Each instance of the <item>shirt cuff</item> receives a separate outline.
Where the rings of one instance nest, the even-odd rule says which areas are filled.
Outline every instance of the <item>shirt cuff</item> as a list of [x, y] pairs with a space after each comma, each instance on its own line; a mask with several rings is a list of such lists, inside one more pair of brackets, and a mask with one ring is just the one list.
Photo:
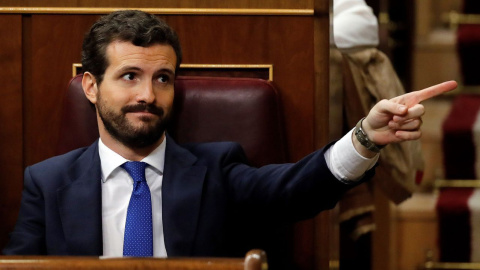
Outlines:
[[358, 153], [353, 144], [352, 138], [353, 128], [344, 136], [325, 152], [325, 158], [329, 169], [336, 178], [345, 183], [351, 183], [360, 179], [366, 171], [372, 168], [378, 160], [379, 154], [372, 158], [366, 158]]

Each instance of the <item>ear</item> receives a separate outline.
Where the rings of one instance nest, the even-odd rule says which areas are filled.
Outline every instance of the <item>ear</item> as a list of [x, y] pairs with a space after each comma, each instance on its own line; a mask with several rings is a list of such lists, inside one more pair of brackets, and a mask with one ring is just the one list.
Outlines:
[[94, 75], [89, 72], [85, 72], [82, 79], [82, 87], [86, 97], [88, 98], [91, 103], [96, 104], [97, 100], [97, 96], [98, 90], [97, 83], [95, 78]]

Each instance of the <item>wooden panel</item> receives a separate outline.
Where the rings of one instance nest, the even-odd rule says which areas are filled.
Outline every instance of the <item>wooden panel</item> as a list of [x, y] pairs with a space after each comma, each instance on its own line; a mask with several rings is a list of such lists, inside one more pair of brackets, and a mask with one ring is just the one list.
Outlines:
[[[390, 246], [384, 248], [395, 255], [382, 259], [386, 260], [390, 259], [395, 261], [390, 263], [390, 268], [382, 268], [387, 269], [407, 270], [412, 269], [424, 269], [419, 267], [428, 260], [439, 261], [438, 228], [438, 218], [436, 210], [437, 198], [438, 194], [428, 193], [418, 193], [413, 195], [410, 199], [390, 210], [392, 212], [389, 216], [391, 219], [392, 228], [389, 234], [381, 234], [388, 232], [380, 231], [378, 237], [385, 237], [392, 238], [396, 241], [389, 242]], [[465, 267], [460, 269], [479, 269], [477, 268], [469, 268]], [[438, 268], [441, 269], [458, 269], [457, 268]], [[387, 252], [383, 251], [383, 253], [377, 253], [382, 255]]]
[[2, 174], [0, 182], [0, 189], [2, 192], [0, 198], [0, 219], [3, 223], [0, 227], [0, 247], [4, 246], [7, 240], [8, 233], [12, 230], [17, 216], [19, 205], [19, 196], [22, 186], [23, 165], [22, 160], [22, 72], [22, 19], [20, 15], [0, 15], [0, 41], [0, 70], [2, 70], [2, 88], [1, 86], [2, 97], [0, 100], [0, 122], [2, 123], [0, 131], [0, 170]]
[[[275, 72], [274, 83], [278, 86], [285, 115], [289, 156], [291, 161], [299, 160], [314, 149], [313, 135], [314, 119], [313, 40], [313, 19], [308, 17], [283, 16], [267, 17], [245, 16], [166, 16], [166, 21], [176, 29], [183, 45], [185, 63], [198, 64], [273, 64]], [[54, 145], [58, 137], [61, 102], [66, 84], [71, 76], [71, 64], [80, 62], [80, 50], [83, 34], [98, 16], [92, 15], [32, 15], [32, 85], [26, 89], [26, 164], [32, 164], [54, 155]], [[216, 31], [204, 31], [214, 27]], [[45, 129], [46, 122], [49, 128]], [[51, 41], [55, 36], [55, 42]]]
[[56, 142], [58, 138], [63, 96], [68, 82], [72, 76], [72, 63], [78, 63], [81, 59], [81, 46], [83, 38], [85, 32], [98, 17], [94, 15], [77, 16], [59, 15], [32, 15], [32, 21], [30, 53], [32, 59], [26, 59], [26, 63], [31, 63], [31, 81], [24, 87], [25, 95], [25, 165], [31, 165], [54, 155]]
[[315, 147], [318, 148], [323, 146], [329, 142], [329, 117], [324, 117], [329, 115], [329, 79], [330, 44], [329, 41], [329, 16], [316, 16], [314, 24], [315, 31], [314, 32], [314, 72], [315, 86], [314, 90], [315, 98]]
[[321, 14], [325, 15], [329, 16], [328, 15], [330, 11], [330, 7], [332, 6], [333, 0], [313, 0], [313, 4], [312, 2], [315, 12], [315, 13], [317, 16]]
[[[315, 82], [314, 95], [315, 108], [314, 115], [314, 142], [315, 148], [320, 148], [329, 142], [329, 90], [329, 69], [330, 53], [329, 36], [330, 26], [329, 17], [316, 13], [314, 20], [314, 77]], [[335, 269], [330, 267], [332, 261], [337, 261], [339, 258], [339, 245], [338, 241], [339, 235], [338, 221], [334, 218], [336, 214], [335, 210], [322, 213], [314, 219], [314, 241], [315, 269]], [[328, 1], [316, 1], [315, 5], [324, 8], [328, 8]]]
[[56, 0], [3, 0], [1, 6], [24, 7], [147, 7], [170, 8], [271, 8], [294, 9], [302, 9], [313, 8], [313, 0], [285, 0], [281, 1], [275, 0], [264, 0], [260, 1], [254, 0], [238, 0], [234, 1], [216, 0], [206, 0], [202, 1], [194, 0], [184, 0], [180, 1], [176, 0], [144, 0], [140, 1], [122, 0], [84, 0], [80, 1], [74, 0], [64, 0], [60, 1]]
[[[286, 121], [288, 148], [291, 161], [296, 161], [313, 150], [313, 91], [314, 87], [313, 74], [313, 19], [308, 17], [281, 16], [276, 17], [234, 16], [225, 17], [221, 16], [172, 16], [165, 19], [177, 30], [184, 49], [184, 62], [195, 64], [273, 64], [274, 72], [274, 83], [279, 89]], [[203, 29], [215, 29], [215, 31], [207, 31]]]

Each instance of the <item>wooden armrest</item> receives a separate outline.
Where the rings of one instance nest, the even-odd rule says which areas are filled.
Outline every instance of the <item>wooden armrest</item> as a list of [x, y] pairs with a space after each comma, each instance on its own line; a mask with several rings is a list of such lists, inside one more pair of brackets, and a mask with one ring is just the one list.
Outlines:
[[426, 262], [422, 268], [419, 269], [426, 270], [480, 270], [480, 263], [475, 263], [473, 262], [469, 263], [451, 262]]
[[252, 250], [243, 258], [165, 258], [108, 258], [86, 257], [56, 256], [0, 256], [0, 269], [37, 270], [59, 269], [80, 270], [93, 270], [97, 269], [108, 270], [125, 270], [138, 269], [147, 270], [152, 269], [160, 270], [162, 269], [175, 270], [267, 270], [268, 268], [265, 252], [261, 250]]

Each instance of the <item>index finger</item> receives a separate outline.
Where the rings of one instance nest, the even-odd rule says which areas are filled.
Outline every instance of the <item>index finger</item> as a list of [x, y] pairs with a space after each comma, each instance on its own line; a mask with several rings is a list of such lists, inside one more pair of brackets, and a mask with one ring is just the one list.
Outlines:
[[423, 101], [447, 92], [453, 90], [457, 87], [457, 82], [452, 80], [445, 82], [426, 88], [422, 90], [415, 91], [398, 97], [393, 99], [399, 101], [408, 107], [410, 107]]
[[416, 97], [419, 103], [423, 101], [433, 97], [455, 89], [457, 85], [456, 81], [447, 81], [427, 88], [419, 91], [412, 92]]

